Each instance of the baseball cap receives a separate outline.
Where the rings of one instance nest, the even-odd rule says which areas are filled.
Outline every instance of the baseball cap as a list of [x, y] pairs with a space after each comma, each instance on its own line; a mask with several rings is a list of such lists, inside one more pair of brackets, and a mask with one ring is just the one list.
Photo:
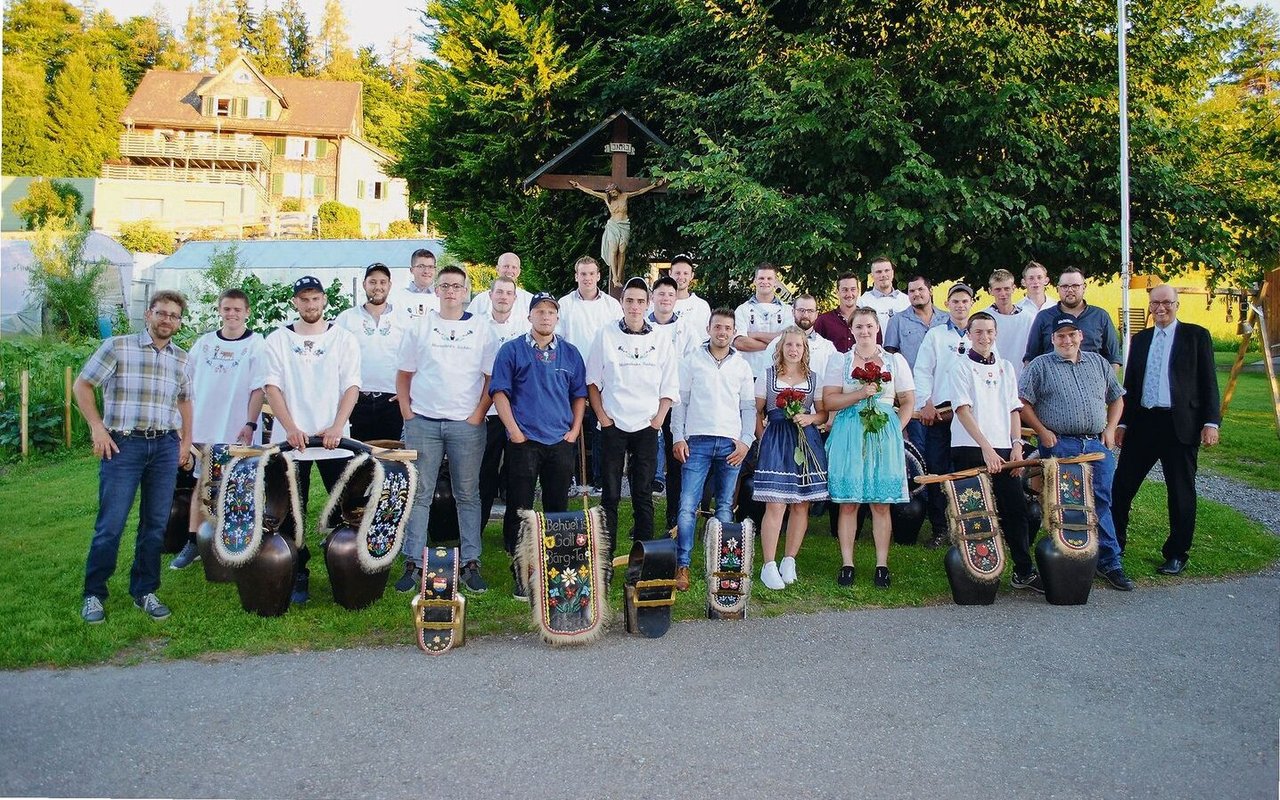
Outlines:
[[957, 282], [950, 287], [947, 294], [948, 299], [956, 293], [961, 292], [967, 293], [971, 299], [975, 296], [973, 289], [963, 282]]
[[635, 276], [627, 280], [624, 285], [624, 290], [639, 289], [646, 292], [646, 294], [650, 292], [650, 287], [645, 279], [639, 276]]
[[307, 275], [295, 281], [293, 285], [293, 296], [297, 296], [306, 291], [311, 290], [316, 290], [323, 293], [324, 289], [323, 285], [319, 279], [313, 276]]
[[385, 264], [378, 262], [373, 262], [366, 269], [364, 275], [365, 279], [375, 272], [380, 272], [386, 275], [389, 280], [392, 277], [389, 269]]
[[556, 297], [550, 293], [546, 292], [540, 292], [533, 295], [530, 301], [529, 308], [533, 309], [543, 302], [550, 302], [559, 310], [559, 303]]
[[1063, 316], [1055, 320], [1053, 324], [1052, 332], [1056, 333], [1059, 330], [1066, 327], [1070, 327], [1075, 329], [1079, 329], [1079, 323], [1077, 318], [1069, 316]]

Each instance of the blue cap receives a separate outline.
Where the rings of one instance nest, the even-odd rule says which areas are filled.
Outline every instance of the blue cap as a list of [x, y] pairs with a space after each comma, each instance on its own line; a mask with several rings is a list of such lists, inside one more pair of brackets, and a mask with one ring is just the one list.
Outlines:
[[323, 285], [319, 279], [313, 276], [307, 275], [295, 281], [293, 285], [293, 296], [297, 296], [306, 291], [311, 290], [316, 290], [323, 293], [324, 289]]
[[1063, 328], [1068, 327], [1079, 329], [1079, 322], [1077, 318], [1070, 316], [1064, 316], [1055, 320], [1053, 324], [1052, 331], [1054, 333]]
[[530, 301], [529, 308], [531, 312], [537, 305], [543, 302], [551, 302], [559, 311], [559, 304], [558, 300], [553, 294], [546, 292], [540, 292], [533, 295]]

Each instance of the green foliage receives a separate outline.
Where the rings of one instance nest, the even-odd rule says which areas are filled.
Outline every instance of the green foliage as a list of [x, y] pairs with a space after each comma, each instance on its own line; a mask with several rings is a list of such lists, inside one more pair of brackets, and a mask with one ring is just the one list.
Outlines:
[[50, 136], [56, 144], [57, 161], [48, 167], [57, 174], [81, 177], [97, 177], [104, 161], [117, 155], [122, 127], [119, 117], [127, 101], [122, 78], [117, 66], [110, 64], [94, 69], [84, 54], [74, 51], [54, 80], [50, 102]]
[[[246, 278], [239, 265], [240, 259], [239, 248], [233, 244], [226, 247], [215, 247], [211, 256], [208, 267], [202, 271], [193, 292], [187, 321], [174, 337], [179, 346], [189, 348], [202, 333], [220, 327], [221, 322], [216, 308], [218, 296], [228, 288], [242, 287]], [[250, 308], [250, 320], [254, 319], [252, 298]]]
[[122, 223], [117, 239], [121, 245], [131, 252], [171, 254], [176, 250], [176, 239], [172, 233], [161, 228], [152, 219], [143, 219], [134, 222]]
[[317, 211], [319, 230], [319, 239], [340, 239], [363, 238], [360, 215], [359, 210], [335, 201], [326, 201], [320, 205]]
[[90, 231], [86, 225], [66, 232], [40, 231], [31, 243], [34, 259], [29, 269], [28, 292], [43, 309], [44, 331], [68, 341], [96, 338], [98, 331], [97, 323], [102, 295], [101, 282], [108, 266], [104, 258], [91, 263], [84, 258], [84, 248]]
[[305, 13], [298, 0], [283, 0], [280, 17], [284, 33], [284, 46], [290, 73], [309, 76], [314, 74], [316, 61], [308, 22]]
[[285, 197], [279, 200], [279, 211], [283, 213], [292, 212], [299, 212], [303, 211], [303, 205], [301, 199], [297, 197]]
[[383, 232], [379, 238], [391, 239], [404, 238], [418, 238], [423, 236], [418, 226], [407, 220], [395, 220], [391, 222]]
[[14, 210], [23, 221], [28, 230], [49, 229], [63, 229], [79, 222], [84, 198], [77, 189], [67, 182], [40, 178], [31, 182], [26, 196], [13, 204]]
[[47, 166], [52, 154], [48, 136], [50, 124], [43, 67], [26, 57], [6, 56], [3, 60], [3, 89], [2, 93], [3, 119], [3, 151], [0, 155], [4, 174], [21, 176], [47, 174]]
[[[75, 376], [99, 344], [95, 341], [66, 342], [50, 337], [22, 337], [0, 340], [0, 459], [8, 460], [16, 457], [20, 449], [21, 372], [26, 369], [29, 374], [29, 399], [28, 422], [32, 447], [37, 451], [53, 449], [63, 442], [64, 407], [65, 399], [64, 370], [69, 366]], [[89, 441], [87, 425], [79, 414], [72, 412], [72, 443]]]

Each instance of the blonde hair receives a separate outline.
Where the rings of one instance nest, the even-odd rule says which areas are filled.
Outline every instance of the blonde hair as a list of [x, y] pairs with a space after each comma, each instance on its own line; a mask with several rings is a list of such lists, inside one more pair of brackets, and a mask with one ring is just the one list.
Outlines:
[[786, 337], [790, 335], [798, 335], [803, 343], [804, 349], [799, 364], [803, 376], [807, 379], [810, 370], [809, 365], [810, 349], [808, 343], [808, 335], [804, 330], [795, 325], [791, 325], [779, 333], [772, 364], [776, 374], [783, 374], [786, 370], [785, 356], [783, 350]]

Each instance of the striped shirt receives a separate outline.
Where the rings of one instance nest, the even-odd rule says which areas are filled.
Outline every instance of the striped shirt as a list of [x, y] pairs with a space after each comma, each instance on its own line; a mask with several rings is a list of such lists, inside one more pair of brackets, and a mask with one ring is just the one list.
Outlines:
[[1060, 436], [1090, 436], [1100, 434], [1107, 426], [1107, 405], [1124, 395], [1125, 391], [1119, 382], [1110, 363], [1099, 354], [1081, 350], [1077, 361], [1073, 362], [1062, 357], [1055, 350], [1036, 358], [1027, 365], [1019, 380], [1019, 396], [1034, 409], [1036, 417], [1051, 431]]
[[170, 341], [163, 349], [157, 350], [148, 331], [139, 333], [106, 339], [86, 364], [79, 376], [82, 380], [102, 388], [104, 401], [103, 423], [108, 429], [129, 431], [134, 429], [177, 430], [182, 426], [176, 403], [191, 399], [191, 380], [187, 353]]

